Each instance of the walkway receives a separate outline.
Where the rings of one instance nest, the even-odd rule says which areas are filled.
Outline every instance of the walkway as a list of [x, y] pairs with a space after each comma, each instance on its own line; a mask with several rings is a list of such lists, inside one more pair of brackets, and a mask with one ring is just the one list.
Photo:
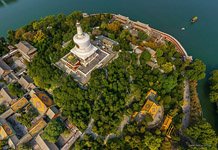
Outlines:
[[178, 50], [178, 52], [184, 56], [188, 57], [186, 50], [185, 50], [178, 40], [173, 37], [170, 35], [161, 31], [151, 28], [153, 32], [155, 32], [161, 34], [161, 35], [165, 40], [169, 41], [175, 45], [177, 50]]
[[127, 17], [120, 15], [113, 15], [117, 21], [121, 21], [120, 22], [125, 24], [126, 23], [132, 22], [134, 28], [141, 30], [148, 31], [152, 33], [157, 33], [161, 35], [164, 39], [173, 43], [176, 47], [176, 48], [180, 54], [181, 54], [186, 57], [189, 57], [186, 51], [182, 45], [181, 45], [179, 41], [172, 36], [168, 34], [153, 28], [152, 28], [147, 24], [142, 23], [138, 21], [136, 22], [135, 22], [131, 20]]
[[81, 136], [81, 140], [85, 134], [89, 134], [95, 139], [96, 139], [98, 135], [92, 131], [92, 128], [94, 123], [94, 119], [92, 117], [91, 119], [86, 130], [85, 130]]
[[183, 102], [184, 100], [182, 108], [183, 110], [184, 116], [182, 122], [182, 129], [184, 129], [188, 127], [190, 118], [190, 89], [188, 80], [185, 80], [184, 83], [184, 89]]

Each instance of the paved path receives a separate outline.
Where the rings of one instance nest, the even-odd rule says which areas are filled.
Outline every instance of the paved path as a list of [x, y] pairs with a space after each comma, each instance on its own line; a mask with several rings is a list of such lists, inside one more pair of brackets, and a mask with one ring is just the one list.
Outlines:
[[190, 89], [188, 80], [185, 80], [184, 83], [184, 89], [183, 102], [184, 100], [182, 108], [183, 110], [184, 116], [182, 122], [182, 128], [184, 129], [188, 127], [190, 118]]
[[152, 28], [152, 31], [157, 33], [161, 34], [161, 35], [165, 40], [169, 41], [174, 44], [179, 52], [180, 53], [184, 56], [188, 57], [188, 55], [184, 48], [177, 39], [176, 39], [172, 36], [168, 34], [158, 30]]
[[89, 134], [95, 139], [96, 139], [98, 135], [92, 131], [92, 128], [94, 123], [94, 119], [92, 117], [91, 119], [86, 130], [85, 130], [81, 136], [82, 139], [85, 134]]

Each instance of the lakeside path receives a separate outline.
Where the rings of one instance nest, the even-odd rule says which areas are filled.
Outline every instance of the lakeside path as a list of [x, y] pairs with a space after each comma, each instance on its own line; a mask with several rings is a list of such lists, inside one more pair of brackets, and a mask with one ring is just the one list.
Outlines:
[[184, 100], [182, 108], [183, 110], [184, 116], [182, 120], [182, 129], [184, 129], [188, 127], [190, 118], [190, 88], [188, 80], [185, 80], [184, 83], [184, 87], [183, 102]]
[[[164, 32], [158, 30], [151, 27], [147, 24], [142, 23], [138, 21], [133, 21], [129, 19], [130, 18], [117, 14], [119, 15], [113, 14], [111, 15], [115, 18], [114, 19], [124, 24], [130, 24], [130, 22], [133, 26], [135, 28], [139, 30], [145, 31], [146, 33], [150, 32], [148, 33], [156, 33], [160, 35], [161, 35], [161, 37], [167, 41], [169, 41], [173, 43], [175, 45], [176, 49], [181, 55], [190, 59], [192, 59], [187, 53], [183, 46], [181, 44], [177, 39], [170, 35]], [[91, 14], [94, 15], [96, 14]]]

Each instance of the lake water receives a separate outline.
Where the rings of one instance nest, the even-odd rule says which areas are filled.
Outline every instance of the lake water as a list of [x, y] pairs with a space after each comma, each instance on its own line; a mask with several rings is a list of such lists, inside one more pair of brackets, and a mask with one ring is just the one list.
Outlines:
[[[7, 31], [10, 29], [15, 29], [24, 25], [36, 19], [49, 15], [60, 13], [68, 14], [74, 10], [78, 10], [89, 13], [98, 13], [102, 12], [122, 14], [123, 15], [128, 16], [133, 20], [138, 20], [142, 22], [150, 24], [153, 27], [166, 32], [177, 38], [182, 44], [189, 54], [196, 58], [202, 59], [207, 66], [207, 78], [210, 71], [214, 69], [218, 69], [218, 37], [217, 39], [218, 31], [218, 0], [142, 0], [51, 0], [0, 0], [0, 36], [6, 36]], [[218, 131], [218, 116], [215, 111], [215, 106], [210, 103], [208, 97], [208, 88], [206, 85], [206, 79], [199, 83], [199, 87], [198, 89], [204, 116]], [[195, 24], [191, 25], [189, 20], [193, 16], [199, 16], [199, 21]], [[181, 31], [182, 26], [186, 28], [186, 31]]]

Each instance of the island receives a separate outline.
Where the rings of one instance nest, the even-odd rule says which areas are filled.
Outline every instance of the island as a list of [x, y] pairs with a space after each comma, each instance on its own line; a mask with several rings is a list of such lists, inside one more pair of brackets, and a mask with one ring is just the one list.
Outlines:
[[89, 149], [137, 149], [141, 150], [148, 149], [152, 150], [187, 149], [201, 149], [215, 150], [217, 146], [217, 136], [211, 125], [203, 118], [197, 91], [197, 81], [205, 78], [206, 67], [202, 61], [189, 56], [179, 41], [172, 36], [138, 21], [133, 21], [126, 17], [118, 14], [87, 14], [76, 11], [68, 15], [61, 14], [47, 17], [32, 22], [16, 30], [8, 31], [7, 41], [4, 37], [0, 39], [0, 117], [0, 148], [48, 150]]

